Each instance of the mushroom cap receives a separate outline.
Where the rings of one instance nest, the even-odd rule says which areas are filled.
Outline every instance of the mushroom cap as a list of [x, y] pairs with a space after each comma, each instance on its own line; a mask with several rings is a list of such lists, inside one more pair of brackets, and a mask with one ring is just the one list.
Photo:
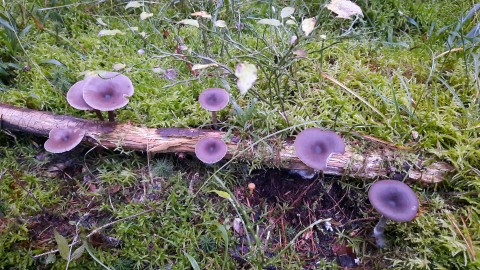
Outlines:
[[73, 107], [80, 110], [93, 110], [93, 108], [86, 103], [83, 97], [83, 88], [86, 82], [86, 80], [81, 80], [71, 86], [66, 96], [67, 100], [68, 103]]
[[205, 163], [210, 164], [216, 163], [225, 157], [227, 150], [227, 145], [222, 139], [213, 137], [208, 137], [202, 139], [198, 141], [195, 147], [195, 153], [198, 159]]
[[208, 88], [203, 91], [200, 95], [199, 100], [201, 107], [209, 111], [218, 111], [222, 109], [228, 104], [229, 100], [229, 96], [227, 91], [221, 88]]
[[71, 150], [81, 142], [85, 134], [85, 131], [80, 129], [66, 128], [53, 128], [49, 134], [49, 139], [44, 143], [44, 147], [48, 152], [55, 153], [62, 153]]
[[379, 213], [392, 220], [400, 222], [405, 222], [413, 220], [418, 212], [419, 202], [416, 194], [409, 186], [402, 182], [394, 180], [382, 180], [373, 184], [368, 191], [369, 200], [372, 205]]
[[95, 109], [103, 111], [111, 111], [125, 106], [130, 101], [125, 97], [130, 97], [134, 92], [133, 84], [127, 76], [116, 72], [107, 72], [88, 79], [83, 88], [83, 98], [88, 105]]
[[342, 138], [336, 133], [332, 131], [324, 130], [317, 128], [308, 128], [298, 134], [294, 143], [295, 152], [297, 157], [308, 166], [317, 170], [322, 170], [326, 169], [328, 159], [332, 153], [345, 153], [345, 145]]

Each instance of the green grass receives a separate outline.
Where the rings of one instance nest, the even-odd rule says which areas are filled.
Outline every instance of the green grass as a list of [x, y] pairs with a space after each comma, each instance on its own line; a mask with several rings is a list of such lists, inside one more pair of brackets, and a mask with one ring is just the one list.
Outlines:
[[[422, 212], [413, 222], [402, 224], [389, 223], [386, 232], [390, 247], [376, 250], [370, 237], [377, 216], [368, 202], [366, 191], [370, 183], [357, 179], [324, 179], [316, 184], [321, 191], [334, 190], [345, 198], [329, 212], [325, 212], [327, 196], [320, 192], [292, 207], [295, 199], [286, 195], [289, 187], [296, 196], [301, 192], [287, 184], [296, 179], [304, 189], [311, 185], [291, 176], [273, 183], [286, 189], [283, 193], [271, 194], [272, 187], [262, 180], [259, 159], [247, 164], [233, 162], [218, 172], [216, 166], [206, 167], [191, 157], [179, 158], [174, 155], [147, 156], [137, 153], [81, 148], [70, 154], [56, 155], [46, 154], [42, 146], [44, 139], [18, 133], [0, 132], [0, 269], [65, 269], [68, 262], [57, 254], [35, 259], [31, 257], [58, 247], [52, 232], [55, 227], [70, 243], [76, 236], [80, 239], [97, 227], [125, 218], [107, 227], [94, 239], [87, 241], [92, 248], [67, 266], [71, 269], [98, 269], [102, 263], [112, 269], [187, 269], [197, 262], [201, 269], [223, 269], [257, 268], [298, 269], [318, 263], [323, 268], [339, 269], [334, 255], [324, 256], [317, 250], [305, 249], [300, 245], [309, 241], [302, 231], [315, 221], [332, 218], [335, 232], [328, 232], [320, 225], [316, 226], [312, 238], [315, 243], [348, 244], [360, 259], [361, 265], [377, 269], [473, 269], [479, 267], [480, 211], [479, 67], [477, 42], [462, 39], [478, 22], [476, 15], [460, 25], [460, 20], [475, 4], [471, 1], [357, 1], [366, 15], [347, 32], [353, 21], [337, 19], [319, 1], [225, 1], [216, 15], [230, 26], [213, 30], [212, 21], [199, 18], [200, 28], [179, 26], [176, 22], [190, 17], [190, 13], [203, 10], [215, 15], [216, 4], [212, 1], [165, 1], [125, 10], [126, 2], [114, 1], [77, 3], [62, 1], [16, 1], [1, 7], [2, 21], [9, 22], [8, 13], [16, 22], [15, 30], [0, 26], [0, 102], [41, 110], [93, 119], [95, 115], [70, 108], [65, 99], [65, 92], [88, 71], [113, 69], [114, 64], [125, 63], [124, 73], [133, 81], [135, 92], [127, 107], [118, 112], [118, 121], [128, 121], [150, 127], [205, 127], [210, 123], [210, 115], [196, 103], [203, 88], [226, 87], [244, 113], [239, 113], [231, 106], [219, 114], [220, 127], [256, 140], [285, 128], [280, 139], [295, 134], [302, 129], [288, 129], [315, 120], [319, 126], [344, 132], [346, 138], [355, 136], [352, 131], [413, 148], [425, 159], [449, 161], [455, 168], [455, 174], [438, 186], [413, 185], [420, 198]], [[174, 50], [180, 41], [189, 48], [184, 53], [191, 63], [205, 64], [207, 56], [233, 71], [240, 61], [257, 64], [259, 79], [244, 97], [238, 93], [235, 76], [219, 68], [207, 68], [195, 77]], [[278, 12], [285, 6], [296, 7], [294, 17], [299, 24], [303, 18], [316, 17], [318, 28], [307, 38], [294, 26], [276, 28], [255, 23], [259, 18], [279, 18]], [[241, 257], [235, 257], [246, 238], [232, 229], [235, 218], [241, 218], [252, 231], [271, 229], [269, 241], [263, 233]], [[322, 77], [321, 72], [331, 75], [357, 94], [363, 101]], [[260, 181], [259, 192], [250, 200], [246, 188], [248, 181]], [[179, 73], [173, 81], [154, 70], [174, 68]], [[344, 210], [363, 221], [348, 223], [337, 216]], [[97, 37], [101, 29], [120, 29], [123, 35]], [[235, 203], [216, 195], [212, 190], [228, 191]], [[307, 50], [307, 58], [294, 58], [292, 49]], [[141, 10], [155, 14], [150, 19], [140, 21]], [[289, 43], [291, 35], [299, 36], [299, 43], [292, 48]], [[448, 39], [455, 41], [450, 45], [461, 50], [449, 52]], [[357, 149], [369, 149], [366, 142]], [[98, 25], [99, 18], [109, 26]], [[220, 182], [210, 176], [215, 172]]]

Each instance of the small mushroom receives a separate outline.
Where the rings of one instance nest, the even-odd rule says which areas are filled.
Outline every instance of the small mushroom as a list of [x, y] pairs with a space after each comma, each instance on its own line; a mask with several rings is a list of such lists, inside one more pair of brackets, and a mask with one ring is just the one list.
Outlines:
[[208, 88], [203, 91], [199, 96], [199, 100], [201, 107], [207, 110], [212, 112], [212, 120], [214, 129], [217, 129], [217, 117], [216, 112], [224, 108], [229, 102], [229, 96], [227, 91], [221, 88]]
[[213, 137], [208, 137], [202, 139], [198, 141], [195, 147], [195, 153], [198, 159], [207, 164], [212, 164], [217, 162], [224, 158], [227, 152], [227, 145], [222, 139]]
[[80, 129], [66, 128], [53, 128], [49, 133], [49, 139], [44, 143], [44, 147], [46, 151], [53, 153], [61, 153], [72, 150], [76, 146], [81, 142], [85, 134], [85, 131]]
[[399, 222], [407, 222], [413, 220], [418, 212], [419, 202], [416, 194], [409, 186], [402, 182], [394, 180], [382, 180], [373, 184], [368, 191], [369, 200], [372, 205], [382, 216], [377, 224], [374, 228], [374, 232], [373, 234], [375, 238], [377, 246], [381, 248], [385, 246], [384, 229], [388, 219]]
[[93, 108], [86, 103], [83, 97], [83, 88], [86, 82], [86, 80], [81, 80], [71, 86], [66, 96], [67, 100], [68, 103], [73, 107], [80, 110], [93, 110], [96, 114], [100, 121], [103, 121], [104, 119], [100, 111]]
[[252, 196], [254, 191], [256, 187], [255, 183], [252, 182], [248, 184], [248, 187], [250, 196]]
[[345, 145], [342, 138], [336, 133], [332, 131], [324, 130], [317, 128], [308, 128], [299, 133], [294, 143], [295, 152], [297, 157], [308, 166], [317, 170], [322, 170], [326, 169], [328, 160], [332, 153], [345, 153]]
[[83, 88], [83, 97], [86, 103], [93, 108], [102, 111], [107, 111], [110, 123], [114, 121], [114, 115], [113, 110], [118, 109], [125, 106], [129, 101], [128, 97], [132, 96], [134, 92], [133, 84], [127, 76], [116, 72], [107, 72], [91, 78], [86, 81]]

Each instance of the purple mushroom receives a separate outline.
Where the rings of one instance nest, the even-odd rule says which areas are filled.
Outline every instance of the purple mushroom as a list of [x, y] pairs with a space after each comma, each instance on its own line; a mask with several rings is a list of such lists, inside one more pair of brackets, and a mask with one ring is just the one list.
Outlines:
[[207, 110], [212, 112], [212, 120], [214, 129], [217, 129], [217, 117], [216, 112], [224, 108], [229, 102], [229, 96], [227, 91], [221, 88], [208, 88], [203, 91], [199, 96], [199, 100], [201, 107]]
[[332, 153], [345, 153], [345, 145], [342, 138], [336, 133], [332, 131], [324, 130], [317, 128], [308, 128], [299, 133], [294, 143], [295, 152], [297, 157], [308, 166], [317, 170], [322, 170], [326, 169], [328, 159]]
[[85, 130], [70, 128], [53, 128], [49, 133], [49, 139], [44, 143], [44, 147], [46, 151], [53, 153], [61, 153], [69, 151], [79, 144], [82, 140], [85, 134]]
[[125, 75], [115, 72], [107, 72], [88, 79], [83, 88], [83, 97], [86, 103], [93, 108], [102, 111], [108, 111], [109, 121], [114, 122], [114, 115], [113, 110], [118, 109], [125, 106], [129, 101], [128, 97], [132, 96], [134, 92], [133, 84], [130, 79]]
[[384, 229], [388, 219], [399, 222], [407, 222], [413, 220], [418, 212], [419, 202], [416, 194], [409, 186], [402, 182], [394, 180], [382, 180], [373, 184], [368, 191], [369, 200], [372, 205], [382, 216], [374, 229], [374, 236], [378, 247], [385, 247]]
[[68, 103], [73, 107], [80, 110], [93, 110], [97, 115], [102, 122], [104, 119], [100, 111], [93, 108], [86, 103], [83, 97], [83, 89], [85, 84], [87, 80], [81, 80], [71, 86], [66, 96], [67, 100]]
[[195, 153], [198, 159], [207, 164], [212, 164], [217, 162], [224, 158], [227, 152], [227, 145], [222, 139], [213, 137], [208, 137], [202, 139], [198, 141], [195, 147]]

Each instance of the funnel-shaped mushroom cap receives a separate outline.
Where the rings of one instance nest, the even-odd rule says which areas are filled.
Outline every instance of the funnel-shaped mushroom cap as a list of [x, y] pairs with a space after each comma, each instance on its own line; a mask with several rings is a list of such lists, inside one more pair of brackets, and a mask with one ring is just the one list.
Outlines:
[[86, 82], [86, 80], [81, 80], [76, 83], [70, 87], [69, 91], [68, 91], [66, 96], [67, 100], [68, 103], [73, 107], [80, 110], [93, 110], [93, 108], [86, 103], [83, 97], [83, 91], [84, 85]]
[[227, 151], [227, 145], [221, 138], [211, 138], [205, 138], [198, 141], [195, 147], [195, 153], [198, 159], [199, 159], [203, 162], [208, 164], [212, 164], [217, 162], [221, 160], [226, 155]]
[[411, 221], [417, 214], [419, 203], [418, 199], [415, 193], [409, 186], [402, 182], [393, 180], [383, 180], [375, 183], [371, 186], [368, 192], [368, 196], [371, 204], [379, 213], [392, 220], [402, 222]]
[[87, 104], [95, 109], [103, 111], [111, 111], [125, 106], [130, 101], [125, 97], [130, 97], [134, 92], [133, 84], [127, 76], [114, 72], [107, 72], [88, 79], [83, 88], [83, 98]]
[[85, 134], [84, 130], [69, 128], [55, 128], [50, 131], [49, 135], [49, 139], [45, 142], [44, 147], [48, 152], [55, 153], [60, 153], [68, 151], [72, 149], [79, 144], [82, 140]]
[[208, 88], [203, 91], [199, 96], [199, 100], [201, 107], [209, 111], [218, 111], [222, 109], [228, 104], [229, 100], [229, 96], [226, 90], [225, 90], [221, 88]]
[[345, 153], [345, 145], [342, 138], [339, 135], [332, 131], [324, 130], [317, 128], [308, 128], [298, 134], [294, 143], [295, 152], [298, 158], [308, 166], [317, 170], [322, 170], [326, 169], [328, 159], [332, 153]]

